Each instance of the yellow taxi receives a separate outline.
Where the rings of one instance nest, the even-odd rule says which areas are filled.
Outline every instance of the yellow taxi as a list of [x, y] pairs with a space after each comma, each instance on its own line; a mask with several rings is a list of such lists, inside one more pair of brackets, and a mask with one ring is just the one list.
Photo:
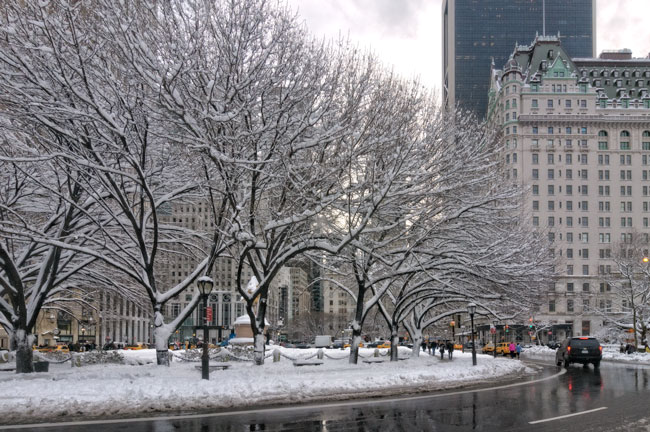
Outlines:
[[147, 347], [144, 343], [138, 342], [138, 343], [130, 345], [126, 345], [124, 348], [124, 350], [138, 350], [147, 349]]
[[66, 345], [57, 345], [57, 346], [52, 348], [51, 352], [69, 353], [70, 352], [68, 346]]
[[510, 342], [501, 342], [497, 344], [496, 350], [497, 354], [507, 355], [511, 353], [509, 348]]
[[454, 343], [454, 350], [461, 350], [463, 349], [463, 345], [459, 343]]
[[389, 341], [384, 341], [377, 345], [377, 348], [385, 348], [390, 349], [391, 347], [391, 342]]
[[[346, 343], [342, 346], [345, 348], [349, 348], [350, 347], [350, 343]], [[363, 342], [360, 342], [359, 345], [360, 348], [363, 348], [364, 346]]]
[[493, 353], [494, 351], [494, 344], [490, 342], [482, 347], [481, 351], [483, 352], [481, 353]]

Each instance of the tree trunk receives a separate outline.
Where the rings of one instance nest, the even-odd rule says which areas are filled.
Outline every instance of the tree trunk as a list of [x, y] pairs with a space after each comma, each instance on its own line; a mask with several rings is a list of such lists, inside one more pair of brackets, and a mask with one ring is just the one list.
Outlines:
[[30, 333], [23, 329], [14, 331], [11, 341], [11, 349], [16, 351], [16, 373], [30, 373], [34, 372], [32, 343], [33, 345], [34, 336]]
[[398, 355], [399, 341], [398, 328], [396, 324], [395, 326], [391, 328], [391, 342], [390, 361], [398, 361]]
[[170, 335], [168, 330], [161, 326], [157, 327], [154, 327], [154, 337], [155, 341], [156, 353], [157, 365], [162, 366], [170, 366], [169, 357], [169, 351], [168, 340]]
[[358, 326], [353, 326], [353, 330], [350, 351], [349, 364], [357, 364], [359, 355], [359, 345], [361, 342], [361, 328]]
[[264, 365], [265, 341], [265, 337], [262, 329], [261, 333], [258, 328], [257, 333], [254, 336], [254, 357], [255, 365]]
[[415, 328], [414, 330], [413, 328], [412, 341], [413, 339], [412, 356], [415, 357], [419, 357], [420, 354], [421, 344], [423, 340], [423, 337], [421, 329]]
[[634, 337], [634, 341], [635, 351], [638, 347], [638, 339], [637, 335], [639, 331], [639, 330], [637, 327], [637, 316], [636, 309], [633, 309], [633, 321]]

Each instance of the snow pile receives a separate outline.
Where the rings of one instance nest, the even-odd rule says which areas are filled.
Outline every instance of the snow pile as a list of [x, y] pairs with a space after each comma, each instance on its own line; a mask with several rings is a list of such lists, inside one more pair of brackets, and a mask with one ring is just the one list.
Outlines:
[[[3, 423], [32, 422], [39, 420], [68, 420], [74, 417], [134, 416], [145, 413], [200, 409], [220, 409], [266, 404], [302, 402], [432, 390], [449, 388], [520, 373], [533, 373], [520, 362], [509, 359], [480, 356], [476, 367], [471, 366], [471, 353], [455, 352], [453, 361], [424, 354], [420, 357], [397, 362], [350, 365], [347, 360], [348, 350], [325, 350], [324, 365], [295, 367], [287, 357], [274, 364], [270, 359], [261, 367], [248, 362], [232, 362], [230, 369], [211, 372], [211, 381], [203, 381], [196, 362], [173, 362], [169, 368], [154, 365], [155, 350], [124, 351], [126, 361], [145, 364], [140, 366], [105, 364], [71, 368], [69, 363], [51, 364], [49, 373], [19, 375], [0, 371], [0, 409], [3, 414]], [[318, 350], [281, 349], [283, 355], [293, 358], [303, 358], [313, 355]], [[370, 357], [375, 350], [362, 350], [362, 355]]]
[[[637, 353], [628, 354], [620, 353], [619, 346], [605, 345], [603, 347], [603, 361], [636, 363], [641, 364], [650, 364], [650, 353], [636, 352]], [[551, 349], [545, 346], [533, 346], [522, 351], [522, 357], [532, 359], [536, 358], [541, 359], [546, 359], [555, 360], [556, 349]]]

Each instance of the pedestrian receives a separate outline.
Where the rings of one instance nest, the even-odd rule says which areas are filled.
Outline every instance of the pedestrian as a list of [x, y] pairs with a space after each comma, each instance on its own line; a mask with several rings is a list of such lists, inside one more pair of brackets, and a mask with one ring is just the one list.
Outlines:
[[432, 342], [430, 341], [429, 340], [427, 344], [428, 354], [431, 355], [432, 353]]
[[454, 342], [452, 341], [448, 341], [447, 345], [448, 355], [449, 360], [452, 360], [454, 348]]
[[441, 359], [442, 360], [444, 359], [444, 355], [445, 347], [444, 343], [440, 343], [439, 347], [440, 351]]
[[516, 355], [517, 359], [520, 359], [521, 350], [522, 348], [520, 344], [521, 343], [517, 343], [516, 348]]
[[509, 350], [511, 358], [514, 359], [516, 354], [516, 347], [514, 343], [512, 341], [509, 345]]
[[435, 351], [437, 350], [438, 343], [436, 341], [432, 341], [431, 343], [432, 347], [432, 351], [433, 355], [435, 355]]
[[426, 341], [423, 340], [421, 343], [421, 345], [422, 351], [426, 352]]

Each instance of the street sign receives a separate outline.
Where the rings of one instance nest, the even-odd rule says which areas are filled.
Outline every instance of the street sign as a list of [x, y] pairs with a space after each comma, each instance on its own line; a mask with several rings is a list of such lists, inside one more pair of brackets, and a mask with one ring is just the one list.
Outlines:
[[552, 331], [548, 331], [548, 335], [552, 335], [553, 332]]
[[490, 329], [490, 333], [493, 334], [497, 333], [496, 332], [496, 328], [495, 327], [491, 327]]
[[206, 310], [206, 320], [207, 322], [211, 322], [213, 318], [212, 307], [207, 307]]

